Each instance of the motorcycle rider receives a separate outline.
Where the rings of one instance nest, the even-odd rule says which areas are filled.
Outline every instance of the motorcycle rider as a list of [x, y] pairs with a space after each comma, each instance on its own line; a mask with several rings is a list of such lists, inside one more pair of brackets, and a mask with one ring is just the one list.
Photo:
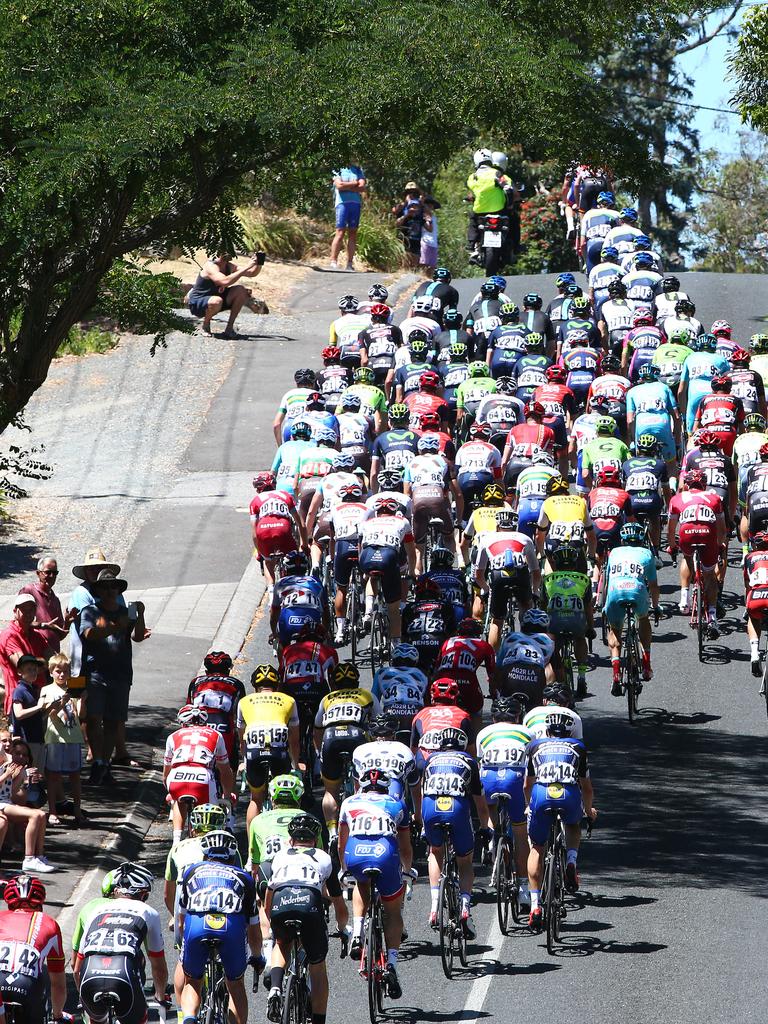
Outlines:
[[[475, 170], [466, 180], [473, 206], [469, 221], [467, 236], [468, 250], [471, 254], [470, 261], [480, 264], [482, 258], [479, 248], [478, 216], [495, 213], [502, 213], [515, 201], [516, 191], [498, 163], [506, 167], [506, 154], [494, 153], [486, 148], [480, 148], [473, 155]], [[518, 225], [518, 238], [516, 242], [514, 227], [511, 232], [513, 252], [519, 250], [519, 227]], [[498, 160], [495, 166], [494, 157]]]

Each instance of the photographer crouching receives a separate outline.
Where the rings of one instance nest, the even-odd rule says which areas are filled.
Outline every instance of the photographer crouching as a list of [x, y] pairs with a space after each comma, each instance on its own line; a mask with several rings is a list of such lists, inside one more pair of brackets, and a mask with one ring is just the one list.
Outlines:
[[201, 270], [192, 288], [185, 298], [192, 315], [204, 318], [200, 329], [211, 336], [211, 321], [216, 314], [223, 310], [229, 311], [229, 318], [222, 338], [233, 339], [240, 337], [234, 326], [241, 309], [251, 301], [251, 290], [238, 282], [243, 277], [253, 278], [259, 274], [266, 258], [264, 253], [260, 251], [253, 255], [247, 265], [241, 268], [231, 261], [230, 253], [222, 252], [208, 258]]

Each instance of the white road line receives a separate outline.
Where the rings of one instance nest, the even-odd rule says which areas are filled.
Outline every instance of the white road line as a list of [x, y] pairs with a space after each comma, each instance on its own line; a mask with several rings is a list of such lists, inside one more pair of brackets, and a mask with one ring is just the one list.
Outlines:
[[482, 1010], [490, 985], [495, 973], [505, 938], [499, 927], [497, 916], [494, 911], [493, 922], [485, 944], [493, 946], [485, 957], [493, 962], [488, 972], [474, 980], [460, 1018], [463, 1024], [477, 1024], [478, 1016]]

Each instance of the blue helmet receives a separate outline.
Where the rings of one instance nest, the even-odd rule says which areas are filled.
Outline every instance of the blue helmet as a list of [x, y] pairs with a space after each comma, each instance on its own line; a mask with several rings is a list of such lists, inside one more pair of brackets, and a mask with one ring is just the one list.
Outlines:
[[637, 268], [652, 268], [654, 264], [653, 256], [649, 253], [641, 250], [634, 258], [634, 263]]
[[570, 284], [575, 283], [575, 278], [573, 274], [569, 272], [565, 272], [558, 275], [555, 282], [556, 287], [560, 288]]
[[503, 276], [499, 275], [493, 275], [488, 279], [492, 282], [497, 286], [500, 292], [504, 292], [506, 288], [507, 282]]
[[634, 208], [628, 207], [621, 210], [620, 213], [621, 218], [624, 220], [630, 221], [632, 224], [638, 220], [638, 211]]
[[597, 205], [605, 204], [611, 206], [615, 205], [615, 197], [612, 191], [601, 191], [597, 197]]
[[646, 249], [651, 247], [651, 239], [647, 235], [643, 234], [636, 236], [635, 241], [634, 240], [635, 249]]
[[602, 260], [619, 260], [619, 254], [618, 249], [614, 246], [611, 245], [602, 247], [600, 254]]

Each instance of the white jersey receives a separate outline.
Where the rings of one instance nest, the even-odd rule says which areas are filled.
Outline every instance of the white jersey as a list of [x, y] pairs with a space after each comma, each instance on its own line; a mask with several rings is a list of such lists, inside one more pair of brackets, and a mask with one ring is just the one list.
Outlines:
[[534, 498], [546, 498], [547, 486], [549, 480], [559, 475], [559, 470], [543, 465], [533, 465], [521, 470], [516, 483], [516, 489], [519, 500]]
[[412, 538], [410, 522], [404, 517], [399, 515], [378, 515], [364, 521], [361, 525], [360, 530], [361, 546], [390, 547], [398, 550], [402, 547], [404, 540]]
[[532, 709], [527, 713], [523, 721], [523, 726], [530, 730], [534, 738], [541, 739], [547, 737], [547, 717], [551, 714], [555, 714], [569, 718], [572, 724], [571, 726], [570, 739], [583, 739], [583, 727], [581, 718], [575, 711], [559, 705], [543, 705]]
[[659, 323], [666, 318], [675, 316], [675, 305], [681, 299], [690, 299], [689, 295], [681, 290], [680, 292], [662, 292], [655, 297], [654, 302], [656, 313], [656, 319]]
[[622, 223], [617, 225], [610, 230], [605, 239], [604, 246], [614, 246], [621, 255], [634, 251], [635, 239], [643, 234], [643, 231], [631, 224]]
[[[475, 570], [484, 572], [498, 568], [502, 568], [508, 559], [508, 551], [513, 550], [515, 568], [525, 568], [531, 573], [539, 571], [539, 561], [532, 539], [519, 531], [498, 531], [478, 533], [476, 540]], [[519, 549], [510, 546], [503, 548], [504, 542], [514, 541]], [[494, 554], [488, 549], [501, 545]]]
[[439, 454], [423, 454], [414, 457], [405, 468], [404, 480], [410, 483], [412, 488], [424, 486], [447, 488], [450, 472], [447, 460]]
[[597, 413], [584, 413], [575, 420], [572, 427], [571, 436], [575, 443], [577, 453], [581, 452], [585, 444], [593, 439], [597, 436], [596, 425], [597, 421], [601, 416]]
[[605, 322], [607, 330], [609, 334], [616, 330], [623, 329], [630, 330], [633, 325], [633, 320], [634, 308], [630, 303], [625, 300], [617, 300], [609, 299], [600, 307], [600, 313], [601, 319]]
[[310, 847], [290, 847], [277, 853], [272, 861], [272, 871], [268, 886], [273, 890], [288, 886], [307, 887], [322, 893], [323, 887], [333, 869], [331, 858], [324, 851]]
[[694, 337], [700, 336], [704, 331], [703, 326], [697, 318], [693, 317], [678, 317], [673, 311], [672, 315], [665, 318], [662, 326], [668, 339], [671, 333], [677, 330], [687, 329]]
[[340, 412], [336, 414], [339, 426], [339, 444], [342, 451], [348, 451], [352, 454], [361, 454], [370, 450], [373, 434], [373, 418], [361, 412]]
[[401, 322], [400, 327], [402, 333], [404, 345], [408, 344], [411, 332], [417, 329], [425, 331], [431, 341], [440, 331], [440, 326], [436, 321], [428, 317], [417, 315], [407, 317]]
[[344, 471], [333, 471], [323, 477], [319, 487], [322, 497], [321, 516], [326, 516], [340, 503], [339, 492], [343, 486], [360, 485], [360, 480], [355, 474]]
[[404, 743], [393, 740], [380, 740], [362, 744], [356, 748], [353, 754], [353, 763], [357, 778], [361, 777], [363, 771], [370, 769], [376, 769], [383, 770], [394, 779], [404, 784], [415, 779], [416, 775], [415, 759], [410, 749]]
[[461, 445], [456, 455], [455, 464], [458, 475], [470, 473], [491, 472], [495, 477], [500, 476], [501, 455], [498, 449], [488, 442], [470, 439]]
[[[524, 415], [525, 403], [515, 396], [503, 395], [498, 392], [492, 392], [481, 399], [476, 411], [475, 418], [477, 423], [486, 423], [493, 429], [506, 429], [508, 423], [512, 422], [516, 424], [524, 422]], [[521, 383], [518, 377], [517, 387], [523, 387], [526, 383]], [[498, 428], [502, 422], [504, 427]]]
[[512, 722], [498, 722], [489, 725], [480, 730], [476, 738], [477, 755], [482, 767], [507, 768], [525, 765], [527, 744], [534, 738], [532, 732], [523, 726]]
[[397, 836], [397, 827], [404, 815], [405, 808], [402, 802], [386, 794], [371, 792], [354, 794], [343, 801], [339, 815], [339, 825], [346, 824], [352, 837], [369, 836], [374, 838], [393, 837]]
[[401, 514], [410, 522], [412, 522], [413, 516], [413, 503], [411, 498], [400, 492], [392, 491], [380, 491], [375, 494], [368, 497], [365, 502], [366, 506], [375, 514], [381, 502], [390, 499], [396, 501], [400, 507]]
[[342, 347], [349, 344], [357, 339], [360, 333], [370, 325], [371, 322], [369, 314], [350, 313], [339, 317], [333, 321], [333, 327], [335, 334], [335, 340], [334, 344], [338, 347]]
[[373, 515], [371, 510], [362, 502], [340, 502], [331, 513], [331, 522], [334, 536], [336, 540], [355, 541], [359, 540], [361, 523]]

